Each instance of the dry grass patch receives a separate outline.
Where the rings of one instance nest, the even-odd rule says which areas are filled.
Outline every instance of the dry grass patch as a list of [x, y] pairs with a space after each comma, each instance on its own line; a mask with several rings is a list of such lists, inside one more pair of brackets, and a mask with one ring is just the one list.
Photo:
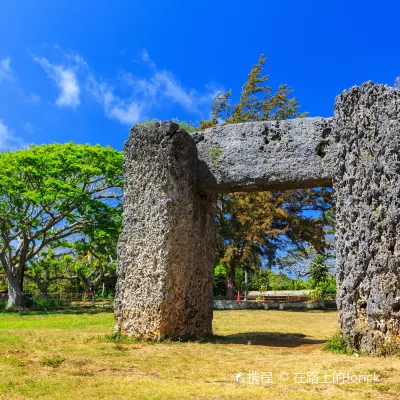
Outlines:
[[[113, 340], [110, 336], [114, 322], [113, 314], [109, 313], [57, 314], [0, 314], [0, 399], [240, 399], [393, 399], [400, 398], [400, 359], [395, 357], [379, 358], [328, 353], [322, 350], [324, 342], [337, 331], [337, 314], [333, 312], [309, 311], [310, 312], [248, 310], [244, 311], [215, 311], [214, 324], [215, 337], [211, 339], [181, 343], [171, 342], [151, 344], [125, 340]], [[379, 374], [382, 382], [336, 385], [328, 384], [294, 383], [294, 375], [301, 372], [314, 372], [321, 376], [338, 372], [357, 374]], [[273, 383], [264, 386], [247, 384], [249, 371], [261, 373], [272, 373]], [[282, 372], [288, 373], [289, 382], [281, 382], [277, 379]], [[235, 375], [243, 372], [242, 383], [235, 383]], [[59, 365], [42, 365], [41, 360], [49, 360]]]

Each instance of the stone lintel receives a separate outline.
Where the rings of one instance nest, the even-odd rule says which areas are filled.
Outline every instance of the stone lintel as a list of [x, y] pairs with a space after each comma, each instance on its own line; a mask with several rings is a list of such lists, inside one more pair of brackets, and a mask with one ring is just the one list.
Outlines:
[[332, 127], [332, 119], [318, 117], [276, 121], [253, 122], [218, 126], [199, 132], [195, 134], [199, 160], [199, 191], [206, 193], [222, 193], [240, 191], [283, 190], [301, 188], [308, 188], [332, 185], [331, 170], [330, 138]]

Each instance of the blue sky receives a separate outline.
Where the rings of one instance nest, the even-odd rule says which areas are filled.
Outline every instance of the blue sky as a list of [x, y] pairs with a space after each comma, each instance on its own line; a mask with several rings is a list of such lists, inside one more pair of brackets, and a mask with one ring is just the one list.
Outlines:
[[250, 69], [262, 52], [268, 57], [267, 69], [273, 88], [283, 81], [292, 86], [303, 110], [314, 116], [332, 116], [335, 96], [343, 90], [368, 80], [393, 85], [396, 77], [400, 75], [400, 35], [398, 29], [400, 21], [400, 1], [286, 0], [220, 1], [102, 0], [1, 0], [0, 5], [0, 145], [0, 150], [24, 146], [28, 143], [75, 142], [110, 145], [121, 150], [133, 123], [151, 118], [164, 119], [178, 118], [196, 123], [208, 117], [211, 100], [218, 91], [231, 89], [237, 97]]

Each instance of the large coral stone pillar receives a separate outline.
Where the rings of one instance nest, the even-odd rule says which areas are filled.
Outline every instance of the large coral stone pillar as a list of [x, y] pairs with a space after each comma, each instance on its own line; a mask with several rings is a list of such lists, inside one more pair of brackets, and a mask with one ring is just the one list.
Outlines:
[[355, 87], [342, 93], [336, 100], [333, 127], [333, 140], [337, 145], [336, 163], [333, 174], [333, 180], [337, 201], [337, 269], [339, 319], [341, 331], [350, 346], [363, 352], [387, 354], [399, 350], [400, 294], [400, 98], [400, 92], [387, 86], [367, 82], [360, 87]]
[[213, 280], [213, 271], [215, 264], [215, 205], [213, 196], [199, 194], [197, 190], [197, 150], [193, 137], [173, 123], [157, 123], [147, 126], [136, 126], [132, 128], [129, 140], [125, 143], [123, 232], [119, 240], [117, 273], [118, 279], [115, 305], [116, 331], [136, 338], [156, 340], [165, 338], [180, 339], [206, 334], [212, 332]]

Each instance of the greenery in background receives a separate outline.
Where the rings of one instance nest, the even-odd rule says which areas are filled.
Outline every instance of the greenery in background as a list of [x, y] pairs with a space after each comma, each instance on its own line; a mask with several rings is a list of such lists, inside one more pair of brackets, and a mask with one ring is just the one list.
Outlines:
[[[7, 283], [0, 281], [0, 285], [10, 291], [9, 306], [20, 306], [22, 288], [36, 296], [36, 303], [57, 305], [57, 297], [49, 298], [48, 293], [84, 292], [88, 295], [113, 296], [116, 277], [115, 270], [117, 240], [121, 229], [122, 153], [108, 147], [68, 144], [39, 145], [15, 152], [0, 153], [0, 218], [4, 221], [0, 233], [0, 261], [6, 273]], [[334, 205], [330, 190], [317, 188], [310, 190], [278, 191], [254, 193], [236, 193], [219, 196], [217, 218], [218, 229], [217, 246], [217, 266], [215, 276], [215, 293], [233, 298], [236, 290], [243, 291], [246, 286], [251, 290], [281, 290], [313, 288], [315, 297], [334, 296], [335, 284], [325, 260], [332, 256], [332, 245], [327, 238], [333, 232], [334, 218]], [[268, 76], [263, 74], [266, 58], [262, 55], [250, 72], [237, 103], [231, 104], [232, 92], [221, 93], [216, 96], [211, 107], [211, 120], [201, 122], [200, 127], [176, 119], [172, 120], [189, 133], [219, 124], [305, 117], [306, 113], [300, 113], [297, 99], [291, 97], [292, 89], [283, 83], [275, 92], [267, 85]], [[296, 279], [269, 271], [273, 266], [288, 270]], [[224, 156], [220, 149], [212, 149], [210, 156], [214, 163]], [[315, 217], [306, 217], [306, 211], [314, 211]], [[149, 125], [158, 121], [154, 119], [138, 125]], [[300, 265], [305, 266], [301, 271], [296, 269]]]
[[[331, 275], [326, 276], [323, 281], [316, 281], [311, 276], [306, 279], [292, 278], [282, 272], [278, 273], [268, 269], [259, 269], [248, 271], [248, 290], [261, 292], [283, 290], [304, 290], [302, 289], [312, 290], [312, 298], [319, 299], [323, 297], [327, 300], [335, 298], [336, 292], [336, 286], [335, 277]], [[226, 282], [227, 269], [224, 264], [218, 264], [215, 270], [214, 279], [214, 296], [226, 296], [226, 289], [225, 280]], [[235, 272], [235, 281], [238, 289], [243, 296], [246, 287], [243, 270], [237, 269]]]
[[[223, 263], [226, 267], [226, 294], [229, 299], [233, 298], [240, 285], [236, 280], [238, 276], [237, 271], [257, 271], [263, 264], [271, 267], [278, 262], [277, 257], [279, 252], [286, 251], [307, 257], [307, 249], [312, 248], [319, 254], [323, 254], [331, 250], [326, 238], [327, 230], [331, 229], [333, 201], [331, 189], [317, 188], [308, 190], [275, 191], [254, 193], [233, 193], [219, 196], [217, 212], [218, 233], [217, 246], [218, 256], [217, 263]], [[266, 59], [262, 54], [257, 63], [253, 66], [243, 87], [239, 102], [231, 104], [232, 91], [216, 95], [212, 105], [212, 119], [201, 122], [200, 128], [205, 129], [221, 123], [226, 124], [254, 121], [277, 120], [305, 117], [306, 113], [299, 112], [299, 105], [296, 98], [291, 97], [292, 89], [286, 84], [281, 84], [275, 92], [267, 84], [269, 76], [263, 74]], [[316, 211], [319, 217], [306, 217], [305, 211]]]
[[[192, 133], [200, 129], [196, 127], [193, 123], [179, 120], [178, 118], [175, 118], [171, 121], [177, 124], [188, 133]], [[156, 122], [161, 122], [160, 120], [156, 119], [153, 119], [138, 123], [135, 125], [142, 126], [146, 126], [151, 125]]]
[[[109, 147], [94, 146], [69, 143], [35, 146], [13, 152], [0, 152], [0, 219], [2, 223], [0, 227], [0, 262], [7, 276], [9, 297], [8, 302], [9, 307], [22, 306], [23, 279], [29, 262], [36, 271], [40, 266], [39, 258], [44, 257], [44, 253], [53, 247], [65, 248], [71, 243], [78, 243], [82, 238], [95, 236], [103, 238], [114, 234], [115, 222], [120, 220], [121, 209], [120, 200], [122, 193], [122, 171], [123, 153]], [[44, 272], [46, 262], [51, 262], [47, 259], [42, 265]]]

